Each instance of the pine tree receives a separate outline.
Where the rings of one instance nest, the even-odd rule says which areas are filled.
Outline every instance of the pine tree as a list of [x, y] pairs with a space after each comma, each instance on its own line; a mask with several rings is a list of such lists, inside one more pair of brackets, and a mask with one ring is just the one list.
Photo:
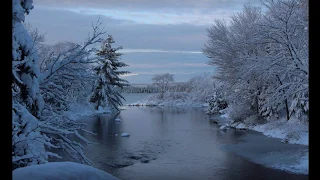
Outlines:
[[39, 164], [47, 162], [47, 158], [50, 153], [46, 151], [44, 146], [47, 145], [51, 146], [47, 137], [40, 132], [40, 124], [39, 120], [43, 106], [43, 100], [39, 90], [38, 78], [39, 78], [38, 58], [37, 54], [32, 51], [32, 39], [30, 35], [26, 30], [23, 24], [25, 18], [25, 14], [28, 14], [33, 7], [32, 0], [13, 0], [12, 3], [13, 8], [12, 15], [12, 74], [13, 76], [11, 89], [12, 87], [12, 167], [13, 169], [34, 164]]
[[117, 52], [119, 50], [123, 47], [113, 48], [111, 45], [115, 42], [112, 36], [108, 34], [108, 38], [102, 43], [101, 48], [97, 53], [98, 58], [99, 56], [98, 62], [99, 66], [94, 69], [97, 75], [97, 79], [93, 87], [92, 94], [90, 97], [89, 101], [95, 103], [95, 108], [98, 109], [100, 105], [101, 107], [109, 105], [112, 108], [114, 108], [119, 111], [118, 106], [122, 105], [121, 99], [125, 100], [123, 96], [122, 96], [117, 88], [123, 89], [124, 86], [129, 86], [129, 82], [125, 80], [120, 78], [120, 75], [127, 74], [131, 72], [125, 71], [121, 71], [117, 69], [124, 67], [129, 65], [119, 61], [122, 54]]

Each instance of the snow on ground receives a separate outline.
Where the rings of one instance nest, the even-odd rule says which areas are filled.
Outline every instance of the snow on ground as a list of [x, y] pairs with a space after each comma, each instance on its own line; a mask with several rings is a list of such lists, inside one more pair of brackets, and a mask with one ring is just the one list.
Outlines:
[[173, 106], [180, 107], [207, 107], [209, 103], [205, 103], [205, 101], [197, 98], [196, 97], [194, 93], [175, 92], [176, 93], [170, 92], [172, 93], [164, 93], [164, 97], [163, 98], [159, 98], [159, 94], [156, 94], [148, 97], [135, 103], [128, 104], [128, 105], [135, 106], [165, 106], [169, 107]]
[[76, 120], [83, 116], [89, 116], [99, 114], [108, 113], [106, 114], [111, 113], [110, 109], [106, 108], [103, 108], [99, 107], [99, 110], [95, 110], [93, 104], [86, 102], [82, 104], [78, 103], [74, 103], [70, 105], [70, 109], [64, 113], [69, 118], [73, 120]]
[[68, 179], [81, 180], [119, 180], [119, 179], [103, 171], [90, 166], [85, 165], [71, 162], [51, 162], [45, 164], [28, 166], [26, 167], [16, 169], [12, 172], [13, 174], [13, 180], [23, 180], [27, 179], [38, 180], [64, 180]]
[[300, 157], [300, 161], [298, 161], [298, 163], [292, 165], [288, 165], [278, 164], [274, 165], [273, 168], [279, 169], [296, 173], [303, 174], [309, 174], [309, 160], [308, 153], [306, 154], [301, 158]]
[[265, 124], [248, 127], [251, 129], [260, 132], [262, 132], [264, 135], [277, 138], [286, 139], [288, 140], [288, 143], [294, 144], [298, 144], [307, 145], [307, 147], [309, 143], [308, 136], [309, 138], [308, 127], [308, 123], [302, 122], [298, 120], [294, 119], [288, 121], [285, 119], [281, 119], [283, 120], [278, 120], [269, 122]]
[[[302, 122], [296, 119], [293, 118], [288, 121], [286, 119], [272, 120], [271, 120], [264, 124], [252, 125], [245, 125], [242, 123], [238, 124], [235, 123], [230, 125], [232, 127], [239, 128], [244, 127], [253, 130], [260, 132], [267, 136], [277, 138], [279, 138], [289, 143], [294, 144], [308, 145], [309, 143], [308, 123], [306, 122]], [[233, 121], [227, 117], [230, 117], [227, 113], [222, 115], [219, 117], [226, 118], [231, 122]], [[241, 127], [239, 125], [241, 124]]]

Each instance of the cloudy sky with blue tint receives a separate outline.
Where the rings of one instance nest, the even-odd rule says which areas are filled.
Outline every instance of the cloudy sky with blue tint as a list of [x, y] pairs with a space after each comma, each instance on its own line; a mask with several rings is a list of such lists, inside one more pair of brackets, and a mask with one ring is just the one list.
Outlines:
[[244, 4], [248, 2], [253, 5], [258, 5], [260, 0], [163, 0], [159, 1], [153, 0], [34, 0], [34, 8], [25, 20], [41, 32], [46, 32], [46, 43], [51, 44], [63, 41], [83, 42], [90, 32], [92, 32], [92, 22], [96, 22], [99, 16], [103, 26], [107, 33], [113, 35], [116, 42], [114, 46], [123, 46], [123, 55], [121, 60], [130, 66], [123, 69], [133, 72], [128, 76], [124, 77], [132, 83], [151, 83], [151, 79], [153, 75], [163, 73], [170, 73], [175, 74], [175, 81], [186, 81], [193, 76], [208, 72], [214, 74], [214, 67], [207, 65], [208, 58], [201, 53], [203, 46], [206, 41], [206, 29], [212, 25], [215, 19], [223, 19], [228, 22], [231, 15], [242, 10]]

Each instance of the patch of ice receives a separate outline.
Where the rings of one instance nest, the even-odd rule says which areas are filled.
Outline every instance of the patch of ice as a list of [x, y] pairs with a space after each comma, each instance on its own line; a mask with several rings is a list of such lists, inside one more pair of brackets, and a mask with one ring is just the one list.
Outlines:
[[301, 158], [297, 163], [291, 165], [277, 164], [272, 167], [283, 170], [288, 171], [299, 174], [304, 174], [308, 175], [309, 173], [309, 161], [308, 154], [307, 154]]

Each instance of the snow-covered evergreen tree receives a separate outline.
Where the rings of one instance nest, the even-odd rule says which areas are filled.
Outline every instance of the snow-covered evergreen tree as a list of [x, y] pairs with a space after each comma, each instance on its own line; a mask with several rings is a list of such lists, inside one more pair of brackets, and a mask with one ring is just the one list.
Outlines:
[[25, 18], [25, 14], [28, 14], [33, 7], [32, 0], [13, 0], [12, 3], [12, 73], [13, 76], [12, 81], [12, 163], [13, 169], [34, 164], [38, 164], [47, 162], [48, 155], [54, 155], [45, 151], [45, 145], [54, 146], [49, 143], [49, 139], [45, 135], [41, 133], [40, 123], [39, 120], [44, 104], [39, 88], [38, 78], [39, 78], [38, 58], [37, 54], [33, 52], [33, 42], [31, 37], [23, 25]]
[[111, 46], [115, 42], [112, 36], [108, 34], [108, 38], [102, 43], [101, 48], [97, 53], [98, 58], [98, 65], [95, 69], [96, 74], [97, 78], [94, 85], [92, 90], [92, 94], [90, 97], [89, 101], [95, 103], [95, 108], [98, 109], [100, 105], [101, 107], [108, 106], [117, 110], [119, 110], [118, 107], [122, 105], [122, 100], [126, 100], [124, 98], [117, 89], [118, 88], [122, 89], [124, 87], [129, 85], [128, 81], [124, 80], [120, 76], [131, 72], [125, 71], [121, 71], [117, 69], [128, 65], [119, 61], [122, 54], [117, 51], [123, 48], [122, 47], [114, 48]]

